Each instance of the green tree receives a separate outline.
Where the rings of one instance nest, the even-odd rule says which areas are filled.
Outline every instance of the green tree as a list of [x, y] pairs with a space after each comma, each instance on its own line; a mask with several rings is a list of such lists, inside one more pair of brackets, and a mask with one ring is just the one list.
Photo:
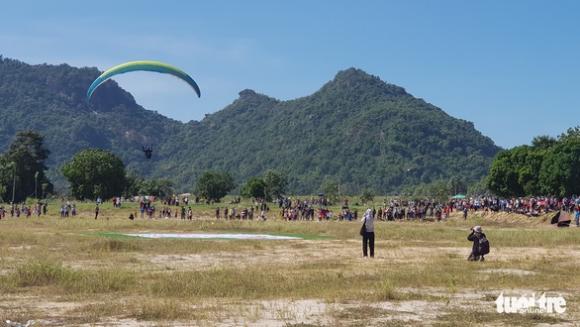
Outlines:
[[87, 149], [76, 154], [71, 161], [65, 164], [62, 168], [63, 175], [65, 176], [70, 184], [72, 195], [80, 199], [94, 199], [98, 197], [105, 198], [121, 195], [125, 189], [126, 183], [126, 176], [124, 164], [118, 157], [108, 151], [97, 149]]
[[501, 196], [517, 196], [536, 195], [542, 193], [539, 177], [541, 167], [548, 149], [545, 147], [548, 142], [538, 141], [535, 146], [530, 147], [526, 145], [515, 147], [509, 150], [503, 151], [496, 157], [492, 163], [487, 179], [487, 186], [492, 192]]
[[527, 153], [527, 147], [520, 147], [520, 149], [516, 148], [504, 151], [498, 154], [492, 163], [487, 180], [488, 188], [493, 192], [501, 196], [522, 196], [524, 193], [523, 189], [519, 181], [519, 176], [518, 172], [519, 164], [516, 160], [518, 150], [519, 152]]
[[6, 188], [5, 185], [0, 185], [0, 203], [2, 202], [6, 202], [5, 201]]
[[14, 167], [13, 163], [7, 161], [4, 156], [0, 156], [0, 203], [10, 201], [11, 199], [8, 191], [9, 187], [12, 183], [13, 173], [14, 169], [12, 168]]
[[541, 167], [546, 155], [547, 149], [543, 146], [541, 147], [532, 147], [520, 152], [521, 157], [518, 161], [518, 182], [523, 191], [522, 195], [537, 195], [542, 193], [539, 177]]
[[361, 195], [360, 199], [363, 204], [374, 201], [373, 200], [374, 196], [373, 192], [369, 189], [365, 189]]
[[437, 180], [427, 184], [424, 184], [417, 186], [412, 194], [418, 197], [420, 196], [433, 198], [439, 201], [444, 201], [448, 200], [453, 190], [450, 190], [449, 185], [450, 183], [443, 180]]
[[576, 139], [580, 138], [580, 126], [576, 126], [576, 127], [569, 128], [566, 132], [562, 134], [558, 137], [558, 141], [564, 141], [570, 139]]
[[339, 184], [335, 181], [330, 179], [326, 179], [323, 183], [321, 187], [322, 192], [324, 193], [326, 198], [328, 198], [331, 202], [335, 202], [338, 200], [339, 192]]
[[560, 196], [569, 196], [575, 194], [580, 194], [580, 138], [566, 138], [561, 141], [547, 153], [546, 157], [542, 163], [539, 178], [543, 193]]
[[467, 193], [471, 195], [479, 196], [484, 195], [489, 193], [489, 189], [487, 187], [487, 182], [485, 177], [484, 177], [477, 182], [473, 183], [471, 183], [468, 187]]
[[454, 195], [460, 193], [466, 193], [467, 191], [467, 184], [463, 178], [459, 176], [454, 176], [449, 179], [447, 186], [448, 191], [449, 189], [449, 193]]
[[145, 180], [141, 182], [139, 189], [139, 195], [151, 195], [163, 198], [174, 194], [173, 184], [171, 181], [164, 179], [155, 179], [151, 180]]
[[208, 171], [203, 173], [197, 181], [195, 189], [195, 193], [199, 196], [205, 199], [210, 202], [218, 202], [226, 195], [235, 188], [235, 185], [233, 179], [229, 173], [225, 172]]
[[11, 199], [8, 191], [9, 187], [12, 183], [14, 168], [14, 164], [8, 161], [4, 156], [0, 156], [0, 202], [10, 201]]
[[241, 190], [241, 195], [247, 198], [264, 199], [265, 197], [265, 193], [266, 185], [263, 179], [258, 177], [253, 177], [247, 181], [244, 185]]
[[143, 178], [139, 177], [136, 173], [132, 172], [128, 172], [126, 176], [125, 181], [125, 188], [123, 192], [123, 196], [128, 198], [136, 195], [140, 195], [140, 191], [142, 183], [144, 182]]
[[286, 189], [288, 185], [288, 181], [286, 175], [274, 170], [268, 170], [264, 175], [263, 179], [265, 183], [265, 195], [268, 201], [272, 199], [280, 197], [286, 193]]
[[169, 180], [165, 179], [145, 179], [139, 176], [133, 172], [127, 174], [126, 178], [125, 187], [123, 194], [124, 196], [129, 197], [137, 195], [151, 195], [163, 198], [171, 195], [175, 193], [173, 186], [173, 182]]
[[555, 138], [545, 135], [541, 135], [543, 136], [538, 136], [533, 138], [532, 143], [532, 147], [537, 148], [547, 149], [552, 147], [552, 146], [556, 145], [557, 141]]
[[0, 181], [6, 194], [9, 190], [12, 197], [12, 190], [15, 191], [13, 197], [16, 202], [20, 202], [31, 196], [40, 196], [42, 192], [42, 185], [46, 184], [46, 191], [52, 192], [52, 185], [45, 174], [46, 169], [45, 161], [48, 157], [49, 151], [43, 147], [43, 137], [36, 133], [31, 131], [18, 132], [7, 152], [2, 157], [0, 164]]

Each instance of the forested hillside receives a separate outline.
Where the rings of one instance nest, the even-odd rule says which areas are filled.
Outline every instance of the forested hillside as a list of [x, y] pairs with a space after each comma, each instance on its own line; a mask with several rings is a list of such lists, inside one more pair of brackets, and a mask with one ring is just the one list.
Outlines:
[[[136, 104], [132, 96], [112, 81], [105, 83], [94, 95], [90, 105], [84, 101], [86, 88], [100, 72], [94, 68], [76, 68], [65, 65], [30, 65], [11, 59], [0, 59], [0, 149], [5, 149], [17, 131], [30, 128], [44, 135], [47, 147], [51, 152], [48, 163], [50, 167], [49, 175], [62, 189], [63, 181], [58, 168], [80, 150], [89, 147], [108, 149], [120, 156], [128, 167], [145, 176], [170, 178], [179, 190], [191, 190], [196, 178], [206, 170], [228, 170], [238, 183], [272, 168], [286, 173], [290, 182], [289, 189], [298, 194], [319, 192], [322, 182], [331, 181], [340, 184], [342, 192], [357, 193], [364, 189], [371, 189], [378, 193], [394, 193], [406, 186], [432, 182], [458, 176], [470, 181], [477, 180], [486, 173], [493, 157], [499, 149], [492, 141], [477, 131], [472, 123], [449, 116], [442, 110], [407, 93], [403, 88], [383, 82], [379, 78], [353, 68], [342, 71], [312, 95], [289, 101], [280, 101], [250, 90], [243, 90], [232, 104], [198, 122], [181, 123], [147, 110]], [[150, 144], [155, 148], [153, 159], [145, 160], [140, 147]]]
[[349, 69], [338, 73], [336, 77], [312, 95], [291, 101], [278, 101], [250, 90], [241, 91], [239, 98], [226, 108], [209, 116], [200, 123], [190, 124], [182, 139], [194, 140], [186, 152], [175, 148], [175, 153], [199, 154], [180, 160], [178, 172], [184, 180], [190, 180], [198, 172], [212, 168], [219, 168], [233, 172], [236, 176], [244, 178], [263, 172], [266, 168], [273, 168], [286, 172], [290, 177], [290, 188], [300, 193], [315, 193], [326, 179], [340, 184], [342, 189], [357, 193], [367, 188], [380, 192], [395, 192], [405, 185], [413, 185], [458, 176], [470, 181], [477, 180], [486, 173], [492, 158], [498, 149], [490, 139], [481, 135], [471, 123], [451, 117], [440, 109], [405, 92], [403, 88], [385, 83], [378, 78], [357, 69]]
[[110, 150], [119, 155], [130, 168], [145, 174], [150, 173], [158, 163], [159, 156], [150, 162], [143, 160], [142, 145], [149, 144], [161, 146], [170, 140], [182, 128], [183, 124], [143, 108], [136, 104], [132, 96], [119, 87], [114, 81], [106, 82], [94, 95], [90, 105], [85, 102], [86, 88], [100, 72], [94, 68], [74, 68], [67, 65], [30, 65], [14, 60], [0, 58], [0, 150], [4, 151], [18, 130], [34, 130], [44, 135], [46, 146], [51, 151], [48, 162], [50, 168], [49, 175], [58, 185], [62, 186], [64, 182], [58, 168], [81, 149], [92, 147]]

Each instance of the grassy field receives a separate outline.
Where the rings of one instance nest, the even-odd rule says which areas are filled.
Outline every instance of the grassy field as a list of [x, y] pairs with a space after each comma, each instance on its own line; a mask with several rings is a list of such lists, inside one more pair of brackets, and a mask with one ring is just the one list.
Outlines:
[[[376, 222], [376, 259], [362, 259], [360, 251], [359, 223], [331, 221], [284, 222], [272, 213], [267, 221], [215, 221], [211, 206], [194, 206], [194, 220], [166, 219], [127, 219], [129, 213], [137, 211], [135, 205], [127, 204], [120, 210], [104, 204], [99, 221], [93, 219], [93, 204], [78, 204], [80, 216], [62, 219], [56, 215], [59, 203], [49, 205], [49, 216], [25, 218], [8, 218], [0, 221], [0, 317], [2, 322], [35, 320], [37, 326], [57, 325], [254, 326], [432, 326], [507, 325], [513, 326], [546, 325], [577, 325], [580, 318], [580, 228], [557, 229], [550, 226], [545, 219], [499, 214], [491, 216], [471, 215], [467, 221], [455, 216], [444, 222]], [[535, 293], [562, 294], [567, 301], [567, 312], [561, 315], [537, 314], [497, 314], [494, 300], [502, 293], [518, 295]], [[121, 236], [126, 232], [239, 232], [302, 236], [302, 240], [289, 241], [146, 239]], [[471, 245], [466, 239], [470, 226], [481, 224], [492, 243], [492, 252], [483, 263], [466, 262]]]

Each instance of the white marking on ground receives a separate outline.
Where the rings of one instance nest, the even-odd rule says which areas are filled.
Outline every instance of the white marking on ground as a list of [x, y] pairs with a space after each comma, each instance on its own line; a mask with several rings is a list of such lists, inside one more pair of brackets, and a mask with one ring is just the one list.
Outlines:
[[502, 269], [487, 269], [480, 271], [483, 273], [489, 273], [510, 274], [517, 275], [519, 276], [536, 275], [537, 273], [533, 271], [524, 270], [520, 269], [504, 268]]
[[224, 233], [220, 234], [192, 233], [136, 233], [124, 234], [122, 235], [138, 237], [159, 239], [160, 238], [171, 238], [194, 239], [224, 239], [247, 240], [298, 240], [302, 239], [298, 237], [286, 236], [271, 235], [265, 234], [234, 234]]

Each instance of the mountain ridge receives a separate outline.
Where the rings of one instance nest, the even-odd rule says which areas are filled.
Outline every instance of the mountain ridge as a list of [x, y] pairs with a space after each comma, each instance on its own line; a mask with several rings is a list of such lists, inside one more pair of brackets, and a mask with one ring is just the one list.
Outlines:
[[[330, 180], [341, 184], [353, 194], [367, 188], [379, 193], [399, 192], [403, 187], [448, 178], [459, 174], [471, 181], [482, 177], [499, 147], [475, 129], [473, 123], [451, 117], [441, 109], [409, 94], [404, 88], [384, 81], [357, 68], [350, 68], [340, 71], [317, 91], [304, 97], [282, 101], [249, 89], [241, 90], [237, 99], [223, 109], [207, 115], [202, 120], [182, 123], [141, 107], [132, 96], [113, 81], [104, 83], [88, 105], [84, 102], [86, 87], [100, 72], [95, 68], [76, 68], [66, 65], [29, 65], [15, 60], [0, 58], [0, 149], [4, 149], [18, 129], [34, 129], [46, 136], [47, 144], [54, 155], [49, 161], [50, 177], [63, 186], [58, 167], [80, 149], [88, 147], [104, 148], [118, 154], [131, 170], [146, 176], [173, 179], [180, 190], [190, 190], [197, 177], [204, 171], [210, 169], [229, 170], [239, 182], [273, 168], [289, 175], [291, 191], [297, 193], [317, 193], [323, 182]], [[153, 160], [143, 160], [141, 144], [151, 144], [154, 148]]]

